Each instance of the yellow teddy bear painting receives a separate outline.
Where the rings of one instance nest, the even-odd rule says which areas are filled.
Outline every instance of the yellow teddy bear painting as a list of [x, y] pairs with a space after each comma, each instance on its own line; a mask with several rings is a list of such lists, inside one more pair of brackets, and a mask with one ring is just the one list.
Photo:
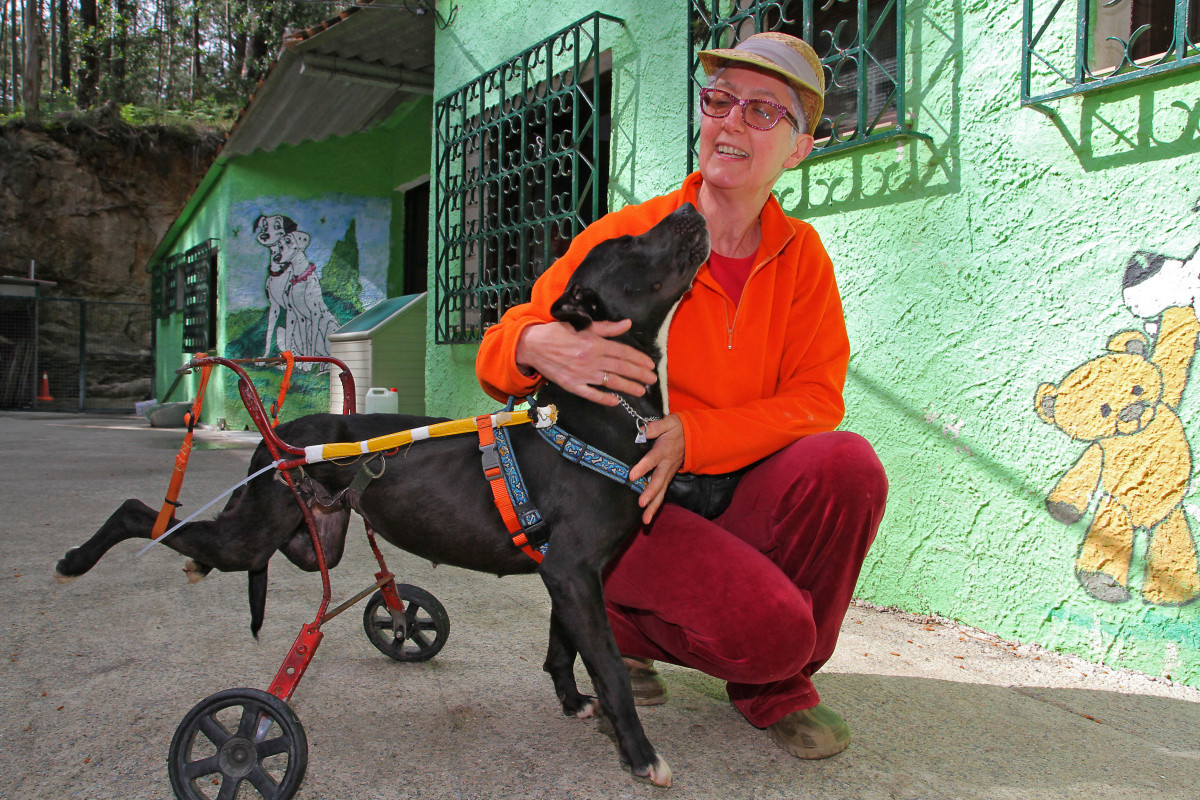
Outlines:
[[1179, 410], [1200, 333], [1195, 304], [1200, 294], [1200, 256], [1177, 260], [1142, 251], [1131, 258], [1125, 272], [1123, 297], [1128, 309], [1145, 321], [1148, 334], [1135, 330], [1122, 331], [1108, 339], [1107, 352], [1076, 367], [1057, 384], [1043, 383], [1036, 391], [1035, 409], [1040, 418], [1087, 446], [1079, 460], [1057, 482], [1046, 498], [1047, 511], [1056, 519], [1068, 524], [1082, 519], [1095, 499], [1095, 511], [1075, 561], [1075, 576], [1088, 593], [1106, 602], [1121, 602], [1130, 598], [1130, 572], [1136, 534], [1143, 531], [1147, 541], [1140, 591], [1144, 602], [1159, 605], [1182, 605], [1200, 597], [1200, 580], [1195, 539], [1183, 505], [1191, 485], [1192, 455]]

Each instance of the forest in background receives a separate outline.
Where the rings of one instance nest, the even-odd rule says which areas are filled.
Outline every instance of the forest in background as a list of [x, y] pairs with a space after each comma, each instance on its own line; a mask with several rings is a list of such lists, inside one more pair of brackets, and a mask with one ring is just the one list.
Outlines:
[[223, 127], [230, 125], [278, 53], [285, 31], [306, 28], [333, 16], [352, 3], [323, 0], [0, 0], [0, 122], [18, 115], [35, 124], [44, 117], [114, 105], [130, 123], [189, 121]]

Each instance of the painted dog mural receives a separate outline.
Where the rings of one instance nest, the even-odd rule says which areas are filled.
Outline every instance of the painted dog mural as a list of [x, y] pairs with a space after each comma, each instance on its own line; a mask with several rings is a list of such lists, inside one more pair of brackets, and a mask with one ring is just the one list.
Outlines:
[[[269, 357], [273, 346], [280, 352], [290, 350], [298, 355], [329, 356], [329, 335], [339, 327], [338, 322], [325, 303], [317, 274], [317, 267], [309, 258], [306, 251], [311, 238], [309, 234], [298, 229], [297, 223], [285, 215], [259, 215], [254, 222], [255, 240], [269, 251], [265, 289], [269, 304], [266, 339], [262, 356]], [[312, 368], [311, 362], [298, 365], [301, 369]]]
[[1143, 320], [1147, 332], [1124, 330], [1110, 337], [1106, 353], [1077, 366], [1057, 384], [1043, 383], [1036, 392], [1035, 411], [1046, 422], [1088, 446], [1076, 464], [1061, 477], [1045, 499], [1048, 513], [1065, 524], [1080, 521], [1095, 498], [1096, 508], [1075, 562], [1075, 576], [1088, 594], [1111, 603], [1130, 599], [1130, 570], [1137, 530], [1148, 536], [1140, 590], [1143, 601], [1157, 605], [1183, 605], [1200, 596], [1196, 543], [1183, 503], [1191, 488], [1192, 455], [1179, 410], [1200, 332], [1195, 304], [1200, 295], [1200, 247], [1186, 259], [1174, 259], [1154, 253], [1138, 252], [1128, 262], [1123, 281], [1123, 300], [1131, 312]]

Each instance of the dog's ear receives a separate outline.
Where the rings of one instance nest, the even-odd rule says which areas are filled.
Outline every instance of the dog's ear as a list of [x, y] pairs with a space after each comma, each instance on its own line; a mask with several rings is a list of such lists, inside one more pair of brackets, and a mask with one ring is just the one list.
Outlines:
[[587, 328], [599, 317], [601, 306], [599, 297], [595, 291], [579, 284], [570, 284], [562, 295], [552, 304], [550, 311], [553, 317], [558, 320], [568, 322], [577, 330], [583, 330]]

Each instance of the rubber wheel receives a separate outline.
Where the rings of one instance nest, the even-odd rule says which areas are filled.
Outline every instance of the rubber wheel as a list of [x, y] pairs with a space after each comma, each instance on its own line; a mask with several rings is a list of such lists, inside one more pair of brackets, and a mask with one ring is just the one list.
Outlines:
[[260, 797], [266, 800], [286, 800], [295, 794], [303, 778], [307, 764], [307, 740], [300, 722], [288, 704], [274, 695], [257, 689], [239, 688], [222, 691], [210, 696], [192, 708], [175, 731], [169, 750], [168, 771], [171, 786], [178, 800], [228, 800]]
[[442, 649], [448, 637], [449, 629], [449, 617], [443, 605], [431, 594], [421, 588], [406, 584], [397, 584], [395, 588], [403, 604], [407, 630], [395, 631], [396, 626], [385, 600], [382, 591], [376, 592], [368, 603], [364, 611], [363, 623], [368, 639], [383, 653], [394, 660], [404, 662], [419, 662], [431, 659]]

